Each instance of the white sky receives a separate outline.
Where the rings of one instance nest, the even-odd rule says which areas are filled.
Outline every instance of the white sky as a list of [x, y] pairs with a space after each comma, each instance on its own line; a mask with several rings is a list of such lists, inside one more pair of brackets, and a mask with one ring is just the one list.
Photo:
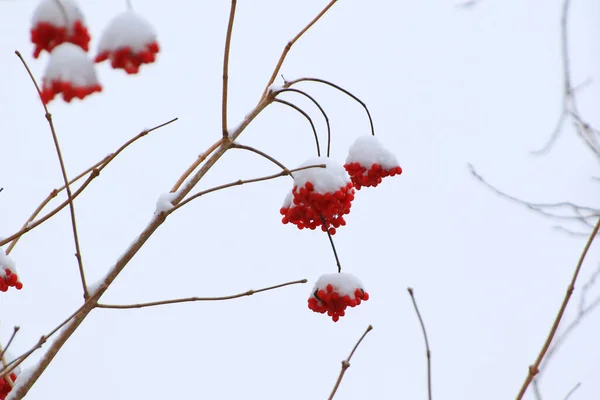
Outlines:
[[[360, 190], [344, 227], [334, 236], [344, 270], [360, 277], [372, 297], [336, 323], [307, 309], [306, 301], [315, 279], [336, 269], [326, 235], [281, 224], [279, 209], [291, 184], [288, 178], [219, 192], [193, 202], [171, 216], [124, 271], [103, 298], [105, 303], [131, 303], [179, 297], [225, 295], [307, 277], [309, 283], [227, 302], [187, 304], [140, 310], [94, 310], [28, 395], [32, 399], [132, 399], [326, 398], [334, 385], [341, 363], [368, 324], [375, 326], [355, 355], [336, 398], [425, 399], [426, 375], [423, 339], [406, 287], [413, 286], [427, 326], [432, 347], [434, 397], [450, 399], [503, 399], [515, 397], [549, 330], [585, 240], [553, 230], [554, 223], [493, 195], [470, 176], [466, 165], [471, 162], [487, 179], [510, 193], [532, 201], [549, 202], [570, 200], [592, 205], [599, 188], [590, 178], [597, 170], [593, 159], [568, 126], [550, 155], [537, 159], [528, 153], [545, 144], [560, 112], [562, 86], [559, 27], [561, 0], [483, 0], [472, 9], [457, 8], [451, 1], [340, 1], [291, 51], [282, 71], [287, 80], [307, 75], [329, 79], [359, 95], [371, 108], [378, 137], [397, 154], [405, 173], [387, 180], [378, 188]], [[105, 92], [65, 106], [60, 99], [50, 103], [70, 177], [99, 160], [141, 130], [179, 116], [179, 121], [139, 141], [115, 160], [76, 202], [83, 258], [89, 281], [100, 279], [151, 218], [157, 201], [195, 157], [220, 136], [222, 54], [229, 2], [145, 1], [133, 4], [157, 29], [161, 50], [156, 64], [142, 67], [140, 76], [128, 76], [104, 63], [97, 68]], [[62, 178], [41, 105], [14, 49], [25, 54], [36, 76], [41, 78], [48, 55], [32, 60], [28, 26], [36, 0], [0, 2], [0, 188], [0, 236], [12, 235]], [[25, 289], [0, 294], [0, 337], [6, 342], [14, 325], [22, 326], [12, 352], [22, 353], [81, 304], [81, 293], [67, 209], [22, 239], [13, 253]], [[236, 124], [255, 105], [286, 41], [320, 10], [326, 1], [239, 0], [233, 39], [230, 72], [230, 125]], [[554, 358], [542, 381], [544, 400], [561, 399], [578, 381], [582, 384], [572, 400], [595, 399], [600, 391], [600, 314], [590, 316]], [[315, 155], [308, 123], [295, 112], [275, 103], [248, 128], [239, 141], [263, 150], [292, 167]], [[600, 6], [592, 0], [573, 1], [570, 32], [574, 85], [599, 74]], [[355, 136], [368, 133], [368, 120], [358, 104], [328, 88], [308, 83], [302, 87], [318, 98], [329, 114], [333, 128], [332, 157], [342, 161]], [[277, 172], [276, 168], [253, 154], [232, 150], [202, 181], [200, 188]], [[126, 6], [123, 1], [80, 0], [96, 45], [103, 26]], [[589, 122], [599, 124], [596, 82], [580, 95], [580, 107]], [[598, 250], [592, 250], [581, 274], [583, 283], [597, 267]], [[286, 96], [311, 111], [322, 133], [326, 131], [317, 111], [300, 97]], [[576, 292], [565, 319], [573, 318], [579, 298]], [[44, 351], [39, 351], [25, 365], [36, 362]]]

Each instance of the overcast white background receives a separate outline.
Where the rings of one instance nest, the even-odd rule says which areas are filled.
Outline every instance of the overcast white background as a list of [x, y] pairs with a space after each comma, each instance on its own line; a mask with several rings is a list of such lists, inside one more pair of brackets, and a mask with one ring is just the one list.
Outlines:
[[[139, 310], [95, 310], [71, 338], [29, 394], [30, 399], [173, 399], [324, 399], [330, 394], [341, 363], [369, 323], [375, 327], [359, 348], [335, 398], [344, 399], [426, 399], [426, 365], [423, 339], [406, 287], [413, 286], [428, 329], [433, 355], [433, 391], [437, 399], [511, 399], [516, 395], [549, 330], [585, 241], [552, 229], [555, 224], [494, 195], [469, 176], [468, 162], [501, 189], [531, 201], [575, 201], [594, 206], [599, 186], [590, 179], [598, 166], [568, 125], [551, 154], [537, 159], [529, 154], [546, 142], [560, 112], [562, 89], [559, 24], [561, 0], [483, 0], [467, 10], [450, 1], [342, 0], [292, 49], [281, 71], [288, 80], [308, 75], [331, 80], [358, 94], [371, 108], [378, 137], [397, 155], [405, 173], [359, 192], [346, 222], [334, 237], [344, 269], [360, 277], [372, 299], [351, 310], [338, 323], [307, 308], [306, 300], [318, 275], [336, 271], [326, 235], [281, 224], [279, 209], [292, 183], [288, 178], [231, 189], [198, 199], [171, 216], [133, 260], [102, 299], [105, 303], [131, 303], [179, 297], [225, 295], [306, 277], [310, 283], [225, 302], [184, 304]], [[144, 129], [179, 116], [179, 121], [137, 142], [104, 170], [75, 203], [85, 267], [90, 283], [100, 279], [151, 218], [159, 195], [168, 191], [184, 169], [220, 135], [222, 55], [229, 1], [145, 1], [134, 1], [134, 7], [157, 29], [161, 50], [157, 62], [131, 77], [102, 63], [97, 69], [105, 91], [68, 105], [57, 99], [50, 104], [70, 177], [74, 176]], [[37, 95], [13, 50], [21, 50], [40, 79], [48, 56], [33, 61], [29, 39], [30, 19], [37, 0], [0, 2], [0, 188], [0, 236], [12, 235], [62, 178], [49, 131]], [[5, 343], [16, 324], [22, 327], [11, 350], [21, 354], [80, 305], [81, 296], [68, 210], [22, 238], [12, 254], [25, 288], [0, 294], [0, 336]], [[285, 43], [325, 5], [325, 1], [240, 0], [236, 17], [230, 65], [230, 125], [236, 124], [255, 105]], [[598, 399], [600, 391], [600, 315], [592, 315], [557, 353], [541, 383], [544, 400], [562, 399], [577, 382], [582, 384], [572, 400]], [[267, 152], [292, 168], [314, 155], [309, 123], [293, 111], [275, 103], [256, 119], [238, 140]], [[572, 0], [570, 31], [574, 85], [599, 74], [600, 4], [591, 0]], [[333, 131], [332, 157], [342, 162], [357, 135], [368, 134], [368, 121], [360, 106], [339, 93], [316, 84], [303, 85], [328, 111]], [[199, 188], [276, 172], [276, 167], [250, 153], [230, 151], [205, 178]], [[103, 27], [126, 6], [122, 1], [80, 0], [92, 35], [92, 55]], [[579, 94], [581, 111], [590, 123], [599, 123], [597, 82]], [[598, 250], [592, 250], [580, 276], [583, 283], [597, 267]], [[323, 134], [326, 128], [317, 111], [302, 99], [287, 95], [310, 110]], [[578, 292], [565, 318], [575, 315]], [[43, 353], [42, 349], [24, 364], [33, 365]]]

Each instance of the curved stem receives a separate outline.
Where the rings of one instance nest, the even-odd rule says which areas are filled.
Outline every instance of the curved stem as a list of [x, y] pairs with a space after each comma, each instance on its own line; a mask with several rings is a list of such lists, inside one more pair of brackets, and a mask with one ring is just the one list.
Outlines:
[[126, 4], [128, 12], [129, 11], [133, 11], [133, 8], [131, 0], [126, 0]]
[[324, 227], [329, 239], [330, 244], [332, 248], [338, 269], [338, 273], [341, 273], [342, 269], [341, 265], [336, 249], [332, 236], [328, 229], [326, 220], [325, 219], [321, 214], [320, 217]]
[[262, 151], [255, 148], [237, 143], [233, 143], [231, 147], [231, 148], [238, 149], [246, 150], [254, 153], [261, 156], [266, 159], [273, 163], [279, 167], [284, 171], [288, 171], [289, 173], [289, 170], [285, 165], [274, 158], [263, 152]]
[[320, 145], [318, 137], [315, 126], [312, 120], [308, 114], [300, 108], [294, 104], [286, 101], [275, 98], [273, 101], [274, 102], [280, 103], [288, 106], [294, 109], [302, 114], [309, 122], [313, 131], [317, 149], [317, 154], [319, 158], [321, 156]]
[[365, 110], [367, 114], [369, 121], [372, 135], [375, 136], [373, 120], [366, 104], [356, 96], [347, 90], [338, 85], [326, 80], [318, 78], [304, 77], [305, 78], [300, 78], [292, 81], [286, 82], [288, 87], [301, 82], [316, 82], [324, 84], [332, 87], [342, 92], [350, 97], [359, 103]]
[[309, 99], [317, 106], [324, 117], [326, 122], [327, 130], [327, 157], [331, 156], [330, 155], [331, 139], [331, 130], [330, 126], [329, 119], [326, 113], [319, 103], [311, 96], [305, 92], [301, 90], [293, 88], [285, 88], [278, 91], [275, 96], [280, 93], [287, 92], [293, 92], [298, 93], [303, 95]]
[[225, 47], [224, 51], [223, 72], [222, 101], [222, 134], [224, 138], [228, 138], [227, 117], [227, 106], [228, 84], [228, 71], [230, 48], [232, 33], [237, 2], [237, 0], [232, 0], [231, 4], [230, 13], [226, 37]]

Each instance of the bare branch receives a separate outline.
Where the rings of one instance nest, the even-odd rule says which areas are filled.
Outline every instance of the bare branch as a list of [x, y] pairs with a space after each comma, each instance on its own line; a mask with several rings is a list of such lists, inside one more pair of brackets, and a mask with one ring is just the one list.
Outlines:
[[236, 142], [234, 143], [230, 146], [234, 149], [239, 149], [249, 151], [254, 153], [266, 159], [279, 167], [284, 171], [289, 171], [287, 167], [277, 160], [271, 156], [253, 147], [240, 144]]
[[431, 367], [431, 353], [426, 328], [422, 317], [415, 299], [413, 289], [409, 287], [407, 290], [411, 297], [412, 302], [420, 323], [425, 343], [426, 348], [427, 368], [428, 395], [428, 399], [432, 400], [432, 390]]
[[258, 293], [272, 290], [286, 286], [298, 284], [303, 284], [307, 282], [307, 279], [302, 279], [260, 289], [256, 290], [251, 290], [233, 295], [214, 297], [192, 297], [175, 299], [152, 302], [126, 305], [114, 305], [97, 303], [97, 308], [114, 309], [135, 309], [181, 303], [203, 301], [220, 301], [234, 299], [247, 296], [250, 296]]
[[568, 400], [581, 385], [581, 383], [577, 383], [567, 394], [564, 399], [564, 400]]
[[[128, 141], [113, 153], [112, 153], [96, 164], [101, 166], [91, 169], [91, 173], [87, 180], [81, 185], [77, 191], [73, 193], [71, 199], [74, 200], [90, 184], [92, 180], [99, 176], [100, 172], [124, 150], [136, 141], [153, 131], [163, 127], [178, 120], [175, 118], [171, 120], [149, 129], [143, 131]], [[14, 241], [9, 247], [11, 251], [16, 244], [16, 241], [24, 234], [32, 230], [55, 215], [69, 203], [69, 199], [65, 201], [43, 217], [35, 221], [32, 221], [49, 201], [49, 198], [40, 205], [25, 224], [21, 230], [0, 241], [0, 246], [4, 245], [9, 242]], [[50, 198], [55, 197], [52, 191], [49, 196]], [[7, 248], [7, 254], [9, 253]], [[76, 180], [75, 178], [72, 182]]]
[[191, 196], [177, 204], [175, 204], [172, 208], [165, 212], [165, 216], [170, 214], [192, 201], [204, 195], [221, 190], [236, 186], [269, 180], [288, 175], [290, 175], [295, 172], [312, 168], [325, 168], [326, 164], [316, 165], [298, 168], [290, 170], [285, 169], [278, 173], [262, 177], [244, 180], [239, 179], [239, 180], [211, 188], [197, 193]]
[[299, 32], [293, 39], [288, 42], [284, 48], [275, 68], [263, 92], [262, 97], [263, 99], [267, 96], [269, 88], [274, 82], [289, 51], [296, 41], [305, 33], [337, 2], [337, 0], [331, 0], [320, 13]]
[[350, 362], [353, 355], [362, 341], [365, 337], [373, 328], [370, 324], [353, 348], [347, 359], [342, 361], [342, 365], [340, 373], [337, 379], [333, 389], [328, 399], [328, 400], [332, 400], [336, 393], [346, 371], [350, 366]]
[[183, 183], [201, 163], [219, 147], [223, 144], [223, 137], [217, 141], [211, 146], [203, 153], [197, 157], [197, 158], [180, 177], [177, 181], [172, 188], [170, 192], [173, 193], [179, 189]]
[[529, 367], [529, 372], [517, 396], [517, 400], [522, 399], [529, 385], [533, 379], [539, 372], [540, 365], [550, 346], [555, 335], [561, 320], [575, 287], [575, 284], [582, 266], [584, 260], [590, 247], [600, 228], [600, 218], [599, 218], [586, 244], [577, 264], [570, 283], [561, 306], [558, 312], [549, 334], [534, 364]]
[[8, 349], [12, 343], [13, 340], [20, 328], [19, 326], [14, 326], [13, 331], [6, 345], [2, 351], [2, 346], [0, 342], [0, 359], [2, 359], [2, 362], [5, 367], [6, 363], [5, 356]]
[[15, 53], [20, 59], [31, 79], [38, 93], [40, 100], [45, 112], [45, 117], [48, 122], [59, 162], [65, 188], [67, 193], [68, 203], [70, 210], [71, 222], [75, 248], [75, 256], [77, 260], [84, 298], [88, 298], [88, 290], [84, 270], [82, 257], [79, 240], [75, 212], [73, 199], [69, 181], [55, 128], [53, 123], [52, 116], [43, 100], [42, 94], [38, 84], [29, 67], [19, 51], [15, 51]]

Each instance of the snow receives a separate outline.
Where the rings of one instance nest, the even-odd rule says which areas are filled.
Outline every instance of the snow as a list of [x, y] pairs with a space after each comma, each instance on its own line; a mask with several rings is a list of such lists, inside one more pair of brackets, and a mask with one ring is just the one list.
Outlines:
[[[12, 352], [8, 350], [6, 350], [4, 354], [4, 357], [7, 363], [7, 364], [12, 362], [16, 358]], [[18, 366], [11, 372], [15, 373], [15, 375], [19, 376], [21, 372], [21, 368], [22, 367]]]
[[387, 170], [399, 166], [396, 156], [384, 147], [376, 137], [372, 135], [366, 135], [358, 138], [351, 146], [346, 161], [347, 164], [357, 162], [362, 166], [369, 167], [375, 163]]
[[152, 26], [140, 15], [132, 11], [126, 11], [113, 18], [105, 29], [101, 37], [98, 47], [98, 52], [102, 53], [107, 51], [111, 52], [128, 46], [132, 51], [137, 52], [145, 51], [148, 45], [157, 41], [156, 34]]
[[353, 275], [348, 273], [333, 273], [331, 274], [324, 274], [319, 277], [312, 290], [313, 296], [315, 291], [326, 288], [328, 284], [332, 285], [335, 291], [337, 291], [342, 297], [346, 295], [353, 297], [357, 288], [365, 290], [361, 281]]
[[275, 93], [279, 92], [282, 88], [283, 90], [283, 86], [282, 86], [278, 84], [274, 83], [268, 87], [268, 92]]
[[26, 368], [19, 374], [18, 378], [15, 382], [15, 384], [13, 388], [6, 398], [6, 400], [10, 400], [14, 399], [16, 394], [22, 385], [28, 381], [31, 377], [34, 372], [35, 372], [36, 366], [33, 366]]
[[159, 213], [166, 212], [173, 208], [172, 200], [173, 200], [177, 197], [177, 193], [176, 192], [174, 193], [164, 193], [160, 195], [158, 201], [157, 199], [156, 207], [156, 211], [154, 212]]
[[12, 272], [10, 273], [15, 273], [17, 272], [16, 267], [16, 263], [5, 253], [4, 249], [0, 248], [0, 277], [4, 277], [6, 274], [4, 269], [8, 269]]
[[38, 5], [33, 14], [32, 23], [34, 27], [41, 22], [46, 22], [58, 27], [69, 26], [78, 20], [83, 22], [84, 18], [82, 13], [74, 1], [70, 0], [44, 0]]
[[295, 206], [293, 202], [293, 194], [291, 190], [286, 196], [282, 207], [284, 208], [288, 208], [293, 207]]
[[104, 282], [105, 281], [105, 277], [102, 278], [92, 283], [87, 283], [88, 294], [93, 295]]
[[350, 181], [350, 177], [342, 165], [327, 157], [317, 157], [306, 161], [299, 166], [304, 167], [316, 165], [325, 164], [327, 168], [311, 168], [299, 171], [293, 173], [294, 182], [296, 186], [303, 187], [307, 182], [311, 182], [314, 187], [314, 191], [321, 194], [332, 193], [347, 185]]
[[98, 81], [94, 65], [83, 49], [76, 45], [71, 43], [61, 43], [51, 52], [50, 59], [43, 78], [45, 86], [50, 86], [53, 81], [69, 82], [76, 87], [85, 87], [98, 85]]

